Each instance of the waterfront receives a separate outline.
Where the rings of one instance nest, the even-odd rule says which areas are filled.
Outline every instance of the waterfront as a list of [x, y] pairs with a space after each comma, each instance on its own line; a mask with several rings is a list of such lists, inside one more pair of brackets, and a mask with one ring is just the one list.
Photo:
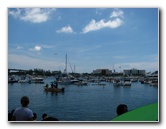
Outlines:
[[146, 84], [142, 84], [139, 82], [135, 82], [130, 86], [115, 86], [110, 82], [103, 82], [107, 85], [104, 86], [94, 85], [90, 82], [87, 86], [83, 86], [69, 85], [63, 86], [59, 85], [59, 87], [65, 87], [65, 92], [56, 94], [55, 93], [45, 92], [42, 87], [47, 83], [53, 82], [54, 78], [47, 78], [44, 80], [45, 84], [40, 84], [18, 83], [8, 84], [8, 110], [10, 111], [20, 106], [20, 98], [26, 94], [30, 99], [29, 108], [33, 110], [38, 116], [37, 120], [41, 121], [43, 112], [49, 115], [57, 118], [61, 121], [109, 121], [118, 115], [116, 115], [116, 108], [119, 104], [124, 103], [127, 105], [129, 110], [132, 110], [139, 107], [159, 101], [158, 100], [158, 86], [151, 86]]

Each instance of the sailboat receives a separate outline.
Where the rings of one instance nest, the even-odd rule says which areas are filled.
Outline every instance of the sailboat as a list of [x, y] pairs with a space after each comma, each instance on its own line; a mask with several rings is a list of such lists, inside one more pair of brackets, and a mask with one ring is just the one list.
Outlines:
[[66, 53], [65, 59], [65, 63], [64, 76], [56, 79], [59, 84], [64, 85], [68, 85], [72, 83], [71, 78], [68, 74], [67, 71], [67, 55]]

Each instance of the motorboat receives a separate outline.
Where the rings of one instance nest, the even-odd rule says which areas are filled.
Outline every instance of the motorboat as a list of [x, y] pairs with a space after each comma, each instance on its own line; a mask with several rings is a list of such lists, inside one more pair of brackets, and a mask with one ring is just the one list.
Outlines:
[[42, 83], [43, 84], [44, 83], [43, 79], [44, 81], [44, 78], [38, 77], [34, 77], [30, 78], [29, 84], [30, 83]]
[[14, 76], [10, 76], [9, 78], [8, 76], [8, 83], [14, 83], [18, 82], [18, 78], [17, 80]]
[[131, 86], [131, 80], [129, 79], [125, 79], [123, 82], [123, 86]]
[[121, 86], [122, 84], [121, 80], [119, 79], [114, 79], [113, 82], [113, 86]]

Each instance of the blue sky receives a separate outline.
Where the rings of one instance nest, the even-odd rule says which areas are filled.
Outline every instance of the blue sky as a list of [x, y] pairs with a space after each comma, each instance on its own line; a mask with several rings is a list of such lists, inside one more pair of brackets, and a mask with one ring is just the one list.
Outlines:
[[65, 54], [67, 54], [70, 63], [68, 66], [68, 72], [72, 72], [70, 66], [74, 69], [74, 64], [76, 72], [91, 72], [96, 69], [114, 69], [118, 71], [125, 69], [133, 69], [131, 68], [142, 69], [152, 72], [158, 70], [158, 19], [158, 8], [8, 8], [8, 68], [30, 69], [39, 68], [47, 70], [59, 70], [63, 71], [65, 67]]

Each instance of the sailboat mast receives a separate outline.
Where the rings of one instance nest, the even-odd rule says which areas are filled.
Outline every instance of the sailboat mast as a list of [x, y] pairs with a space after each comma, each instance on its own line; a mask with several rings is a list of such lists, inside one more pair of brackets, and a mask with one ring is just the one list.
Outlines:
[[65, 72], [67, 75], [67, 55], [66, 53], [65, 62]]

